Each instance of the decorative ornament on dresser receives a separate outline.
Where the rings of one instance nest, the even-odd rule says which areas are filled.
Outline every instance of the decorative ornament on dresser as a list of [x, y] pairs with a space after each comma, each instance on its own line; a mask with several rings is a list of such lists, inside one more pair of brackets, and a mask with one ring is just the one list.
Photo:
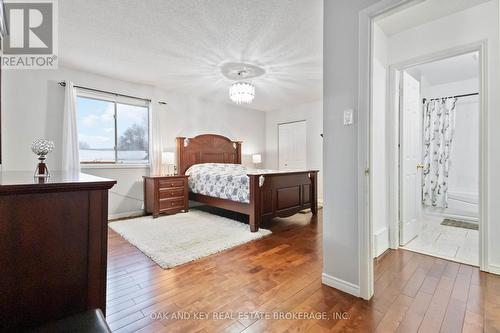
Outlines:
[[32, 142], [31, 149], [34, 154], [38, 156], [39, 162], [35, 170], [34, 177], [36, 178], [41, 177], [45, 178], [50, 177], [50, 173], [45, 163], [46, 155], [50, 153], [54, 148], [54, 142], [44, 139], [37, 139]]

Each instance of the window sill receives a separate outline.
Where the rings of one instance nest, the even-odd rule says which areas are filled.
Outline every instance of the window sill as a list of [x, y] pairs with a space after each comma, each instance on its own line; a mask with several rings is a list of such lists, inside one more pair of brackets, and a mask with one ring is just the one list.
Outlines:
[[94, 164], [90, 163], [89, 164], [85, 163], [86, 164], [80, 164], [80, 166], [82, 170], [89, 169], [149, 169], [151, 165], [147, 164], [109, 164], [101, 163], [103, 164], [98, 163]]

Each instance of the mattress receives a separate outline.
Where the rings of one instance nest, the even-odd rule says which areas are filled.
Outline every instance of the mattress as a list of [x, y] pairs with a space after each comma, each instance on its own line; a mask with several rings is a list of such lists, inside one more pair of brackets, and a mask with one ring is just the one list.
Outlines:
[[267, 170], [259, 170], [248, 168], [238, 164], [207, 163], [197, 164], [192, 166], [186, 171], [186, 175], [190, 176], [188, 180], [189, 188], [191, 192], [217, 198], [226, 199], [237, 202], [245, 203], [249, 203], [249, 177], [246, 175], [251, 172], [261, 171], [265, 172]]

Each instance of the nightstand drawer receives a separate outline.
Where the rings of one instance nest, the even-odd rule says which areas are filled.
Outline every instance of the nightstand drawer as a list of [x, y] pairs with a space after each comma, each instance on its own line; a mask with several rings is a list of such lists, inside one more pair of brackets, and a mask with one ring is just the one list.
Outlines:
[[145, 209], [146, 213], [151, 213], [155, 219], [157, 217], [161, 214], [175, 214], [181, 212], [181, 211], [188, 212], [189, 208], [188, 199], [188, 176], [182, 175], [175, 175], [171, 176], [144, 176]]
[[160, 200], [159, 205], [159, 207], [160, 211], [165, 210], [173, 209], [177, 208], [181, 208], [181, 210], [184, 206], [184, 198], [180, 197], [182, 198], [166, 199], [164, 199]]
[[184, 195], [184, 189], [183, 187], [181, 188], [168, 188], [160, 189], [159, 192], [159, 197], [160, 201], [162, 199], [174, 198], [183, 197]]
[[159, 189], [164, 189], [180, 187], [184, 187], [184, 179], [173, 179], [169, 180], [167, 179], [163, 180], [163, 179], [158, 181], [159, 187]]

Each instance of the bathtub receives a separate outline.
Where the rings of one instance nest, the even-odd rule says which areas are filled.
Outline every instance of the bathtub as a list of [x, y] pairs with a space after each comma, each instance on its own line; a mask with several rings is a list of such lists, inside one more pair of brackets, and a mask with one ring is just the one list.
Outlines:
[[448, 192], [448, 208], [445, 209], [432, 207], [425, 207], [424, 212], [434, 215], [439, 215], [447, 218], [463, 220], [471, 222], [478, 222], [479, 214], [479, 193], [463, 192]]

